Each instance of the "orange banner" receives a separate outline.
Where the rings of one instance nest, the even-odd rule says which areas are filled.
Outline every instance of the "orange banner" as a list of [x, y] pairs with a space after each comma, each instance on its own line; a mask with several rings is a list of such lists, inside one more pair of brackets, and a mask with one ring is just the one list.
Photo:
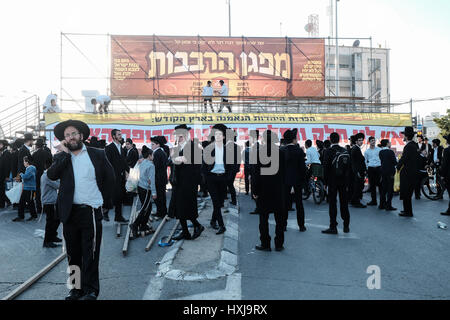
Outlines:
[[153, 95], [200, 96], [207, 81], [211, 80], [215, 91], [220, 90], [219, 80], [223, 80], [229, 89], [229, 96], [314, 97], [324, 96], [325, 86], [325, 39], [293, 38], [258, 38], [236, 37], [196, 37], [155, 36], [111, 36], [111, 56], [112, 60], [111, 83], [112, 96], [130, 98]]

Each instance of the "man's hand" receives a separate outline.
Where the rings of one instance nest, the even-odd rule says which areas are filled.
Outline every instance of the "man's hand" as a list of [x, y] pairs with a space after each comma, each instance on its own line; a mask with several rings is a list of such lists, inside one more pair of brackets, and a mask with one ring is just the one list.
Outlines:
[[67, 143], [66, 141], [62, 141], [59, 145], [55, 147], [58, 151], [67, 152], [65, 153], [70, 153], [69, 149], [67, 147]]

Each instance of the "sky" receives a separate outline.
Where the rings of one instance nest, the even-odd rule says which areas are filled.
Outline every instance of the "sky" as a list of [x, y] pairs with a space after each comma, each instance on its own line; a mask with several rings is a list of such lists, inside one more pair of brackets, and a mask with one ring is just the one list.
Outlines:
[[[83, 0], [72, 1], [68, 0], [26, 0], [18, 1], [4, 0], [0, 13], [0, 38], [2, 42], [0, 49], [1, 72], [0, 83], [0, 107], [5, 108], [2, 99], [17, 99], [36, 93], [44, 100], [49, 91], [60, 92], [60, 33], [192, 35], [228, 36], [228, 6], [226, 0], [192, 0], [188, 1], [136, 0], [119, 1]], [[447, 78], [450, 74], [450, 60], [447, 55], [450, 50], [450, 18], [450, 1], [446, 0], [339, 0], [338, 5], [339, 37], [372, 37], [374, 46], [383, 45], [391, 49], [390, 63], [391, 101], [402, 102], [412, 99], [425, 99], [450, 95], [450, 89]], [[232, 36], [279, 36], [306, 37], [308, 33], [304, 30], [309, 14], [319, 14], [320, 31], [319, 36], [328, 37], [329, 33], [328, 0], [238, 0], [231, 0]], [[423, 116], [436, 111], [443, 113], [450, 107], [450, 100], [433, 103], [414, 104], [414, 112]], [[99, 39], [97, 43], [87, 44], [86, 52], [105, 52], [106, 48]], [[104, 61], [105, 67], [109, 61]]]

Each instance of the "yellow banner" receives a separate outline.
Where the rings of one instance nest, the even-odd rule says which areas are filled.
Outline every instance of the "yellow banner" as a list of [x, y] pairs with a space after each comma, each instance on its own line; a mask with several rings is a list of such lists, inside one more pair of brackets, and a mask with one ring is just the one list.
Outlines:
[[96, 114], [58, 113], [45, 114], [46, 126], [69, 119], [80, 120], [89, 124], [99, 124], [148, 125], [148, 126], [161, 125], [193, 124], [200, 122], [204, 124], [214, 124], [218, 123], [231, 124], [243, 124], [247, 123], [270, 124], [320, 124], [371, 125], [393, 127], [400, 127], [411, 126], [411, 114], [366, 113], [352, 113], [334, 114], [330, 113], [312, 114], [288, 114], [262, 113], [240, 114], [216, 114], [188, 113], [138, 113]]

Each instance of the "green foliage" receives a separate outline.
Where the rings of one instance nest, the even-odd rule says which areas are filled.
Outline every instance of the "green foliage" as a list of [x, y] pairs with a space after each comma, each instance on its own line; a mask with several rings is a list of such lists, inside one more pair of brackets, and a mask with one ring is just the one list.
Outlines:
[[433, 120], [441, 130], [441, 135], [444, 136], [450, 134], [450, 109], [447, 110], [447, 115], [444, 116], [440, 118], [437, 118]]

